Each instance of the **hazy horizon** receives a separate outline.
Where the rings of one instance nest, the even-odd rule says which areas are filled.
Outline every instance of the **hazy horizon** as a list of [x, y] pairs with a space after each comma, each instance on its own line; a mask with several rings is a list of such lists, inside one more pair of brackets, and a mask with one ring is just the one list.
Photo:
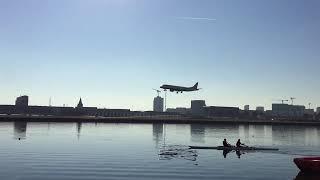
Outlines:
[[289, 99], [296, 96], [294, 103], [304, 105], [308, 108], [308, 102], [313, 109], [320, 105], [319, 83], [320, 49], [319, 33], [320, 29], [320, 1], [315, 0], [305, 1], [295, 0], [245, 1], [223, 1], [213, 0], [193, 1], [163, 0], [159, 1], [151, 0], [66, 0], [0, 1], [0, 77], [1, 85], [0, 104], [14, 104], [15, 98], [20, 95], [29, 95], [31, 105], [48, 105], [50, 96], [54, 106], [70, 105], [75, 107], [81, 96], [85, 106], [93, 106], [109, 108], [129, 108], [133, 110], [151, 110], [153, 98], [157, 95], [153, 88], [158, 88], [163, 84], [171, 84], [185, 86], [191, 86], [199, 82], [200, 91], [180, 94], [168, 93], [167, 107], [190, 107], [191, 99], [201, 99], [206, 100], [207, 105], [242, 107], [249, 103], [251, 110], [260, 105], [270, 110], [272, 103], [282, 103], [274, 99]]

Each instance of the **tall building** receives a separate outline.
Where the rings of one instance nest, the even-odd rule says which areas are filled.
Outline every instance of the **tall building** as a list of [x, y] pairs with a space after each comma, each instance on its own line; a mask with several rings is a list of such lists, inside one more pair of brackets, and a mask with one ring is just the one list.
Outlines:
[[15, 106], [18, 107], [28, 107], [28, 98], [29, 100], [28, 96], [21, 96], [17, 98], [16, 99]]
[[162, 97], [158, 96], [154, 98], [153, 105], [153, 111], [158, 112], [163, 112], [164, 110], [163, 105], [164, 107], [164, 99]]
[[204, 109], [204, 108], [206, 105], [205, 100], [192, 100], [191, 103], [191, 111], [192, 115], [203, 116], [205, 114]]
[[245, 105], [244, 108], [245, 111], [249, 111], [250, 110], [250, 106], [249, 105]]

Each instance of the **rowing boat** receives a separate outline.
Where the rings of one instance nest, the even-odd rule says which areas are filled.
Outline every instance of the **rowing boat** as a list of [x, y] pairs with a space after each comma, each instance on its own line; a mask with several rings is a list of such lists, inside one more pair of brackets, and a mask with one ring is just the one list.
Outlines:
[[232, 146], [232, 147], [216, 146], [211, 147], [205, 146], [189, 146], [190, 149], [205, 149], [222, 150], [230, 150], [230, 151], [234, 150], [239, 151], [243, 150], [248, 151], [262, 151], [266, 150], [276, 151], [280, 150], [276, 148], [272, 148], [256, 147], [238, 147]]

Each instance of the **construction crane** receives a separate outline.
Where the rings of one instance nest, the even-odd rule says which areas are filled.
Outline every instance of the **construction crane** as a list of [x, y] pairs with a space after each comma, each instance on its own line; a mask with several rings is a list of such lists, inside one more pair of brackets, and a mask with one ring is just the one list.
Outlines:
[[289, 98], [291, 99], [291, 105], [293, 105], [293, 103], [296, 98], [294, 97]]
[[154, 89], [153, 90], [157, 92], [158, 95], [158, 97], [161, 92], [160, 90]]

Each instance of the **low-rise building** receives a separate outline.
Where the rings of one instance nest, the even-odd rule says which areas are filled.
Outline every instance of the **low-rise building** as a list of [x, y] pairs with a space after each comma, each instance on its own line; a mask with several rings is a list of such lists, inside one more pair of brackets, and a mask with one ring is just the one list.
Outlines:
[[305, 115], [308, 115], [313, 116], [315, 113], [314, 109], [305, 109], [304, 112]]
[[96, 107], [84, 107], [83, 104], [81, 97], [78, 104], [76, 107], [68, 107], [46, 106], [28, 106], [28, 97], [26, 96], [20, 96], [22, 97], [18, 97], [16, 101], [16, 105], [0, 105], [0, 114], [9, 115], [14, 114], [37, 115], [41, 115], [48, 116], [46, 115], [57, 116], [96, 116], [113, 117], [117, 117], [130, 116], [134, 113], [131, 113], [130, 109], [99, 109]]
[[257, 106], [256, 109], [257, 112], [264, 113], [264, 111], [265, 111], [263, 106]]
[[237, 107], [229, 107], [213, 106], [206, 106], [205, 108], [204, 106], [205, 115], [208, 117], [238, 117], [239, 115], [240, 109]]
[[109, 117], [124, 117], [133, 115], [133, 112], [130, 111], [130, 109], [97, 109], [97, 111], [96, 116]]
[[297, 105], [279, 104], [272, 104], [272, 115], [278, 117], [303, 117], [304, 115], [305, 110], [305, 106]]
[[16, 109], [14, 105], [0, 105], [0, 114], [6, 115], [10, 115], [15, 113], [15, 109]]
[[191, 109], [189, 108], [182, 107], [178, 107], [176, 108], [168, 108], [167, 111], [169, 113], [176, 113], [184, 115], [189, 114], [191, 113]]

